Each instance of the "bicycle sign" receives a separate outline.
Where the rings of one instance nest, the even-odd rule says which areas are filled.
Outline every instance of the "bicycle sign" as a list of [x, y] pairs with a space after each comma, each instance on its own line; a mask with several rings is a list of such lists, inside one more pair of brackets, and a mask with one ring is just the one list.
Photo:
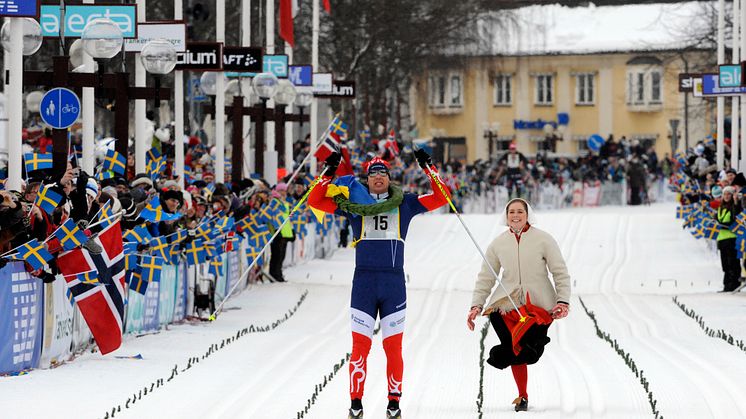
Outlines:
[[40, 104], [40, 112], [42, 120], [53, 128], [58, 129], [65, 129], [73, 125], [80, 115], [80, 111], [81, 105], [78, 96], [71, 90], [64, 88], [54, 88], [46, 93], [43, 97]]

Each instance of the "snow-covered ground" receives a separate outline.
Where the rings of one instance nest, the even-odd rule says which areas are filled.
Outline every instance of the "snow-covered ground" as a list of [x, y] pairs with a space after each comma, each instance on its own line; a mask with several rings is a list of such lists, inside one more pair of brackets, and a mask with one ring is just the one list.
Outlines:
[[[681, 228], [671, 203], [646, 207], [613, 207], [542, 212], [537, 225], [553, 234], [567, 259], [574, 284], [571, 315], [550, 328], [551, 342], [539, 363], [529, 367], [529, 412], [520, 416], [543, 418], [653, 418], [648, 393], [614, 348], [598, 337], [592, 321], [581, 306], [579, 297], [594, 314], [600, 328], [611, 336], [643, 372], [661, 415], [667, 418], [746, 417], [746, 400], [742, 391], [746, 368], [746, 352], [721, 339], [709, 336], [672, 301], [673, 296], [700, 315], [709, 328], [724, 330], [736, 339], [746, 339], [746, 294], [718, 294], [722, 276], [717, 255]], [[286, 270], [287, 284], [259, 284], [231, 300], [217, 322], [173, 326], [154, 335], [131, 337], [112, 355], [87, 354], [54, 370], [38, 370], [24, 376], [0, 378], [0, 418], [103, 418], [119, 405], [115, 417], [296, 419], [316, 392], [305, 418], [345, 418], [348, 401], [347, 363], [334, 373], [351, 347], [348, 307], [354, 250], [342, 249], [329, 260], [318, 260]], [[405, 418], [490, 418], [513, 415], [511, 402], [517, 392], [510, 372], [485, 368], [483, 417], [476, 411], [480, 387], [480, 332], [469, 332], [464, 323], [480, 258], [454, 215], [418, 216], [411, 227], [407, 245], [408, 311], [404, 341], [405, 377], [402, 407]], [[364, 404], [367, 418], [383, 418], [386, 400], [385, 357], [377, 335], [371, 352]], [[463, 217], [483, 247], [505, 228], [494, 215], [471, 215]], [[290, 317], [267, 332], [239, 333], [243, 328], [272, 326], [303, 300]], [[491, 329], [486, 338], [487, 349], [498, 342]], [[114, 358], [142, 354], [142, 360]], [[138, 395], [147, 386], [148, 394]]]

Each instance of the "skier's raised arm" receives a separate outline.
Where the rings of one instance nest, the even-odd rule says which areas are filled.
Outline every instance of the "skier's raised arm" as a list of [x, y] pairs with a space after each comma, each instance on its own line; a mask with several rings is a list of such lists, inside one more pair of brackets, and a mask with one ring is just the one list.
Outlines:
[[[447, 199], [440, 190], [440, 186], [428, 175], [431, 186], [432, 192], [430, 193], [418, 196], [418, 201], [429, 211], [435, 210], [448, 203]], [[433, 163], [431, 157], [423, 149], [416, 149], [414, 154], [420, 167], [427, 172], [427, 168], [439, 178], [443, 189], [450, 199], [451, 194], [448, 188], [439, 176], [437, 169]]]

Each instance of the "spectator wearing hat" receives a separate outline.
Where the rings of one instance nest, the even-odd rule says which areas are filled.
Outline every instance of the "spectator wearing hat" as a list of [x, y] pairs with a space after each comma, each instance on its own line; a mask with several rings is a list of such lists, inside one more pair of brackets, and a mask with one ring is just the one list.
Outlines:
[[[742, 210], [739, 202], [735, 201], [735, 188], [731, 186], [727, 186], [722, 189], [722, 199], [717, 207], [716, 220], [720, 228], [717, 238], [717, 245], [720, 253], [722, 269], [724, 273], [723, 282], [723, 292], [729, 292], [734, 290], [739, 286], [741, 281], [740, 277], [741, 269], [736, 249], [736, 235], [731, 231], [731, 227], [735, 224], [735, 219]], [[713, 197], [715, 194], [715, 188], [713, 188]]]
[[[175, 190], [165, 190], [160, 193], [160, 199], [162, 207], [165, 213], [172, 214], [178, 213], [183, 206], [184, 202], [182, 192]], [[173, 220], [169, 221], [160, 221], [157, 226], [159, 235], [168, 235], [174, 233], [178, 229], [177, 220]]]

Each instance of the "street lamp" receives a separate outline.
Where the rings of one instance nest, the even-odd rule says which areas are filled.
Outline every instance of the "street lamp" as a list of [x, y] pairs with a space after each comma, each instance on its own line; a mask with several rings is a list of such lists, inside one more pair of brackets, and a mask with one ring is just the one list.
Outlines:
[[[286, 136], [285, 126], [287, 121], [285, 112], [288, 105], [291, 105], [296, 98], [297, 94], [295, 86], [288, 79], [281, 79], [278, 83], [274, 97], [275, 103], [275, 134], [278, 156], [278, 166], [287, 167], [292, 161], [292, 136]], [[285, 154], [290, 152], [289, 156]]]
[[140, 59], [146, 71], [154, 75], [155, 87], [155, 93], [154, 106], [156, 109], [160, 107], [160, 101], [159, 97], [160, 89], [160, 77], [171, 72], [175, 67], [177, 60], [177, 53], [175, 48], [172, 43], [164, 39], [154, 39], [145, 44], [140, 54]]
[[300, 119], [299, 124], [302, 129], [304, 121], [304, 108], [309, 107], [313, 99], [313, 94], [308, 91], [301, 91], [297, 93], [295, 100], [295, 104], [299, 109]]
[[485, 122], [483, 125], [483, 136], [488, 142], [488, 158], [492, 158], [496, 147], [495, 146], [497, 142], [498, 138], [498, 134], [500, 129], [500, 122], [494, 122], [491, 124]]
[[252, 82], [252, 87], [255, 93], [265, 102], [273, 97], [277, 91], [279, 86], [279, 82], [276, 76], [271, 73], [259, 73], [254, 78]]
[[35, 20], [28, 18], [9, 18], [0, 30], [0, 41], [4, 50], [8, 52], [6, 56], [8, 71], [5, 75], [5, 93], [8, 99], [7, 108], [11, 110], [8, 114], [8, 180], [4, 188], [10, 190], [19, 190], [21, 185], [21, 178], [22, 128], [23, 124], [21, 111], [23, 104], [23, 57], [34, 53], [40, 48], [42, 40], [40, 26]]
[[84, 50], [95, 59], [111, 59], [121, 51], [123, 43], [123, 35], [119, 26], [109, 19], [102, 18], [98, 18], [89, 22], [85, 27], [81, 36]]
[[[23, 56], [29, 56], [37, 52], [41, 47], [43, 39], [41, 27], [36, 20], [29, 18], [13, 18], [21, 21], [23, 33]], [[10, 20], [7, 20], [0, 30], [0, 39], [4, 50], [10, 52], [10, 41], [11, 27]]]

